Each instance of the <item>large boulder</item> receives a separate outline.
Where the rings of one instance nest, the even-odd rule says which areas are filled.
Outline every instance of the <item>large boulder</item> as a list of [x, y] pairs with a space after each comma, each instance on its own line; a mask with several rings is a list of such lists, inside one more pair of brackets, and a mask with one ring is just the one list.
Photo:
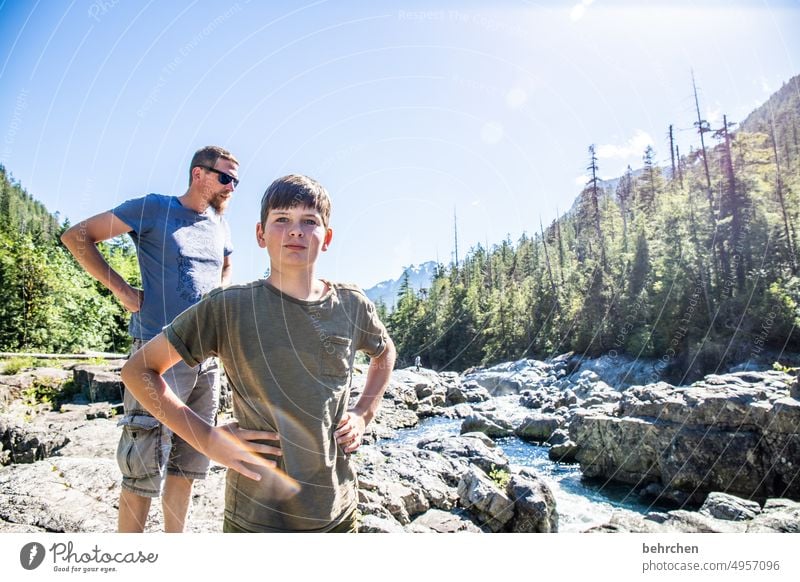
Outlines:
[[461, 510], [457, 510], [445, 511], [437, 509], [431, 509], [418, 517], [413, 521], [410, 528], [412, 531], [438, 533], [456, 533], [461, 532], [478, 533], [482, 532], [481, 528]]
[[400, 525], [408, 525], [419, 515], [433, 508], [448, 511], [456, 507], [458, 500], [456, 486], [463, 466], [437, 453], [408, 446], [363, 446], [353, 458], [359, 472], [359, 486], [360, 506], [362, 513], [376, 515], [384, 519], [392, 519]]
[[20, 463], [30, 463], [50, 457], [59, 449], [65, 446], [70, 440], [56, 427], [50, 427], [17, 420], [8, 416], [0, 416], [0, 465]]
[[122, 401], [124, 388], [119, 372], [120, 368], [115, 366], [78, 365], [73, 368], [73, 380], [84, 397], [90, 402], [106, 401], [115, 402]]
[[520, 533], [554, 533], [558, 531], [558, 516], [555, 499], [551, 490], [544, 480], [533, 471], [525, 469], [512, 473], [506, 488], [506, 493], [514, 504], [514, 514], [509, 527], [510, 531]]
[[710, 376], [688, 387], [676, 387], [661, 383], [629, 388], [611, 413], [599, 409], [579, 410], [570, 421], [570, 437], [577, 447], [575, 455], [585, 476], [604, 478], [640, 486], [655, 483], [664, 489], [687, 492], [687, 502], [700, 504], [711, 491], [721, 491], [747, 498], [788, 497], [800, 500], [800, 481], [796, 477], [800, 462], [800, 402], [788, 397], [788, 375], [778, 372], [741, 372], [720, 376]]
[[514, 433], [519, 437], [523, 439], [538, 442], [546, 442], [552, 437], [556, 430], [560, 428], [563, 422], [561, 418], [555, 415], [549, 414], [533, 414], [528, 416], [514, 429]]
[[488, 477], [486, 473], [476, 466], [472, 465], [462, 477], [458, 486], [458, 492], [461, 505], [466, 508], [477, 517], [480, 523], [492, 531], [497, 532], [504, 529], [514, 516], [514, 502]]
[[498, 415], [488, 412], [483, 413], [475, 412], [465, 418], [461, 424], [460, 433], [481, 432], [492, 438], [504, 437], [509, 436], [514, 434], [514, 429], [510, 421]]
[[761, 512], [751, 521], [747, 523], [747, 532], [793, 533], [800, 533], [800, 503], [788, 499], [776, 498], [767, 500]]
[[489, 400], [491, 396], [486, 388], [474, 381], [468, 381], [464, 382], [452, 383], [448, 388], [446, 395], [446, 403], [449, 405], [455, 405], [465, 403], [472, 403], [483, 402]]
[[557, 379], [556, 368], [552, 363], [526, 359], [513, 362], [502, 363], [487, 369], [469, 370], [461, 377], [463, 382], [474, 382], [486, 389], [491, 396], [500, 396], [518, 394], [527, 389], [537, 389], [549, 385]]
[[[0, 531], [19, 531], [19, 526], [31, 531], [48, 532], [93, 533], [112, 532], [116, 530], [120, 479], [119, 470], [114, 460], [55, 457], [32, 464], [13, 465], [0, 469]], [[224, 503], [224, 488], [225, 468], [214, 464], [207, 479], [196, 481], [192, 506], [187, 522], [187, 530], [194, 532], [221, 532]], [[163, 516], [160, 503], [154, 505], [145, 528], [149, 532], [163, 531]]]
[[742, 521], [755, 518], [761, 511], [761, 506], [756, 502], [720, 492], [711, 492], [700, 509], [701, 514], [710, 516], [719, 519], [734, 521]]
[[474, 433], [469, 433], [456, 437], [435, 438], [423, 439], [418, 443], [418, 447], [424, 450], [436, 452], [445, 457], [454, 460], [474, 464], [486, 472], [501, 469], [507, 469], [509, 463], [507, 458], [503, 452], [488, 444]]

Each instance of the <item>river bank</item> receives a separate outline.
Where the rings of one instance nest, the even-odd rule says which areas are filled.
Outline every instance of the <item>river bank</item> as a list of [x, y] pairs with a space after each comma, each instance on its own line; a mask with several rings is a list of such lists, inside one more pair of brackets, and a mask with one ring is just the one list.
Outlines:
[[[525, 360], [460, 375], [415, 369], [395, 370], [377, 419], [370, 427], [364, 445], [354, 458], [359, 467], [362, 532], [537, 531], [800, 531], [800, 506], [796, 490], [799, 402], [791, 396], [792, 377], [780, 372], [746, 372], [705, 378], [702, 385], [678, 388], [662, 384], [614, 388], [590, 370], [571, 370], [569, 357], [542, 362]], [[119, 361], [104, 365], [69, 364], [61, 369], [38, 369], [0, 378], [0, 531], [114, 531], [119, 478], [114, 456], [118, 433]], [[207, 479], [196, 486], [188, 530], [220, 532], [225, 469], [216, 465]], [[587, 491], [600, 491], [601, 501], [589, 501], [585, 493], [562, 492], [549, 472], [558, 469]], [[421, 422], [448, 425], [447, 434], [403, 433]], [[513, 446], [530, 448], [533, 442], [541, 461], [521, 461]], [[725, 463], [730, 451], [744, 478], [731, 480]], [[363, 370], [357, 369], [353, 382], [354, 399], [363, 385]], [[162, 520], [157, 509], [148, 524], [148, 531], [159, 531]], [[585, 475], [593, 476], [595, 484], [585, 484]]]

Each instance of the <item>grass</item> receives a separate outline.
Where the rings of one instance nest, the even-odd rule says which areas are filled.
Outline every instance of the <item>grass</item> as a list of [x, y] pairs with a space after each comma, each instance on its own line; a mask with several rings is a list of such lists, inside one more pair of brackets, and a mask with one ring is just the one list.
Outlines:
[[510, 473], [504, 469], [497, 468], [493, 465], [491, 470], [488, 475], [498, 486], [503, 492], [506, 488], [506, 487], [510, 481], [511, 477]]
[[23, 401], [29, 407], [34, 408], [39, 405], [43, 404], [48, 405], [55, 411], [60, 410], [62, 404], [70, 401], [76, 394], [80, 392], [80, 388], [71, 380], [59, 385], [58, 380], [47, 378], [41, 378], [36, 380], [32, 383], [31, 387], [23, 391]]
[[4, 375], [12, 375], [17, 374], [22, 370], [34, 367], [35, 363], [34, 358], [25, 356], [11, 358], [4, 363], [3, 372]]

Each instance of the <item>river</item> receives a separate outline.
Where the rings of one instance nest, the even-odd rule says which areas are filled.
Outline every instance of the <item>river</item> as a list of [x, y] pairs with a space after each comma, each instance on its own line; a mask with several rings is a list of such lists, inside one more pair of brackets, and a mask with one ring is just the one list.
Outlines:
[[[600, 525], [608, 522], [613, 512], [618, 511], [645, 514], [652, 511], [659, 511], [665, 508], [642, 502], [635, 493], [631, 493], [629, 487], [603, 482], [588, 482], [583, 479], [578, 465], [551, 461], [548, 456], [548, 447], [527, 442], [515, 437], [495, 439], [496, 444], [503, 450], [512, 466], [531, 468], [544, 478], [550, 487], [556, 500], [560, 532], [581, 532], [593, 526]], [[423, 438], [452, 436], [460, 433], [461, 420], [440, 417], [422, 419], [417, 427], [398, 430], [396, 438], [389, 440], [398, 444], [413, 445]], [[494, 399], [500, 402], [508, 397]], [[513, 396], [515, 402], [519, 399]]]

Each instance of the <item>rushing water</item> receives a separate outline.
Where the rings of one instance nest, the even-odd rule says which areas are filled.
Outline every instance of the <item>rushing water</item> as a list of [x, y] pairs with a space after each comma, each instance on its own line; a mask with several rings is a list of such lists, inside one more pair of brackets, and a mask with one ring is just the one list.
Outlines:
[[[514, 436], [494, 440], [507, 456], [512, 466], [531, 468], [546, 480], [555, 497], [559, 516], [559, 532], [580, 532], [596, 525], [607, 523], [614, 511], [627, 511], [643, 514], [660, 508], [643, 503], [628, 487], [603, 483], [588, 483], [584, 481], [578, 465], [553, 462], [548, 457], [548, 447], [531, 444]], [[417, 427], [397, 431], [399, 435], [391, 442], [413, 445], [423, 438], [459, 435], [461, 420], [438, 417], [422, 419]]]

